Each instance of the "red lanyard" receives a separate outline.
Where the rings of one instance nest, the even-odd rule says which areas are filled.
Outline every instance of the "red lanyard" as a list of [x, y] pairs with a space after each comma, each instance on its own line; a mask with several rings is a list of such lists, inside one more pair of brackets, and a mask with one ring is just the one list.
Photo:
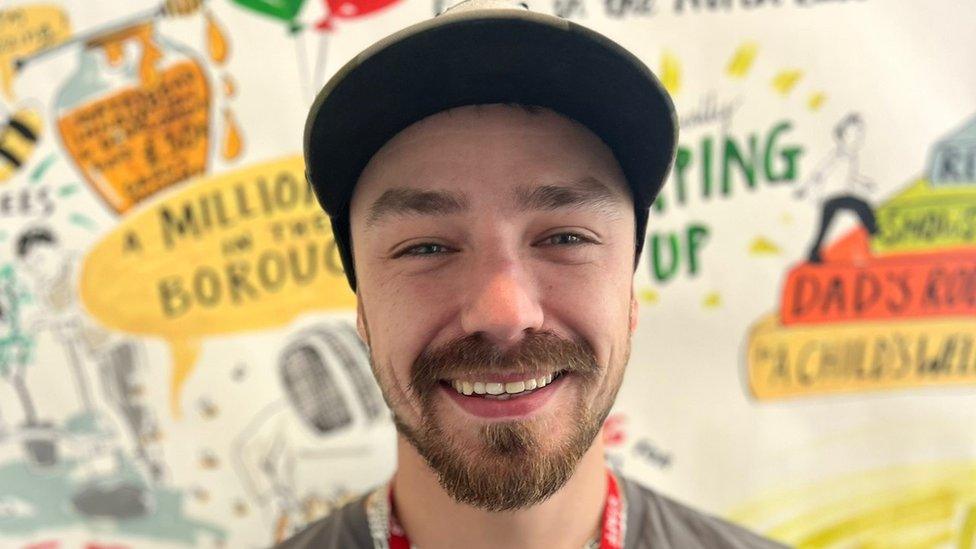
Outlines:
[[[618, 483], [613, 474], [608, 469], [607, 474], [607, 495], [603, 514], [601, 534], [599, 549], [623, 549], [623, 532], [622, 502]], [[393, 492], [392, 483], [390, 483], [389, 498], [389, 534], [388, 543], [389, 549], [410, 549], [411, 545], [404, 531], [396, 519], [393, 503]]]

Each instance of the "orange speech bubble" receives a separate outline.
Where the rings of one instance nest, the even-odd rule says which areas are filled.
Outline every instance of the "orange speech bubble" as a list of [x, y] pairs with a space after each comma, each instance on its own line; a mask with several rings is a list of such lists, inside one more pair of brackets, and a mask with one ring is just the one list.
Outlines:
[[304, 165], [299, 155], [216, 176], [200, 179], [132, 214], [88, 253], [81, 270], [80, 295], [88, 311], [106, 326], [127, 332], [162, 337], [170, 343], [173, 363], [170, 397], [174, 416], [180, 416], [179, 392], [195, 365], [202, 338], [284, 325], [303, 312], [327, 309], [353, 309], [356, 301], [347, 284], [327, 216], [321, 211], [304, 177]]

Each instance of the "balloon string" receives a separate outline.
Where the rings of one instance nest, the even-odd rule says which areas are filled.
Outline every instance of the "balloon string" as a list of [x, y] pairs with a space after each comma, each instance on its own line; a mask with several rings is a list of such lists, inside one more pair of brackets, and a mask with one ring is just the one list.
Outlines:
[[314, 84], [313, 94], [317, 93], [318, 89], [320, 89], [324, 82], [323, 81], [326, 65], [329, 38], [329, 34], [327, 31], [319, 32], [319, 47], [316, 59], [313, 86]]
[[309, 80], [307, 57], [307, 51], [305, 45], [305, 38], [306, 32], [301, 32], [297, 34], [296, 43], [296, 54], [299, 73], [302, 90], [306, 103], [310, 103], [312, 99]]

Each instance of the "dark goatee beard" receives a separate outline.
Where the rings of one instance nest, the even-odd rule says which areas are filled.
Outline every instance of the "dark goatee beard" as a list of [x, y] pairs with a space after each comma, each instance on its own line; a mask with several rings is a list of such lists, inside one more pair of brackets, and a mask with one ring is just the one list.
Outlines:
[[613, 402], [612, 397], [603, 409], [591, 411], [581, 399], [574, 404], [569, 418], [564, 418], [572, 433], [554, 443], [539, 439], [549, 432], [545, 424], [537, 420], [521, 420], [489, 423], [481, 427], [478, 436], [480, 444], [466, 447], [439, 423], [435, 396], [442, 379], [492, 371], [520, 373], [561, 370], [579, 380], [583, 394], [600, 379], [600, 370], [591, 347], [582, 342], [565, 340], [549, 332], [532, 332], [515, 348], [503, 354], [477, 334], [453, 341], [437, 349], [425, 351], [415, 362], [411, 378], [411, 388], [420, 399], [422, 416], [421, 425], [410, 427], [394, 414], [394, 421], [399, 432], [409, 441], [437, 474], [441, 485], [456, 501], [493, 512], [510, 511], [529, 507], [546, 500], [565, 485], [599, 432]]

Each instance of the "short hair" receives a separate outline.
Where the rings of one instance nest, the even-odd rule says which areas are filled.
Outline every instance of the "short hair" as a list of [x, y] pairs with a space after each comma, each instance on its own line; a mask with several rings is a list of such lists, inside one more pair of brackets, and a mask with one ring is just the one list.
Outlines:
[[863, 120], [858, 113], [850, 113], [841, 120], [835, 127], [834, 134], [837, 139], [841, 139], [845, 130], [850, 126], [855, 124], [859, 125], [863, 125]]
[[16, 253], [18, 258], [22, 258], [26, 256], [33, 247], [43, 244], [54, 246], [53, 245], [57, 244], [57, 239], [52, 231], [45, 227], [38, 227], [29, 229], [20, 235], [17, 241], [16, 248]]

